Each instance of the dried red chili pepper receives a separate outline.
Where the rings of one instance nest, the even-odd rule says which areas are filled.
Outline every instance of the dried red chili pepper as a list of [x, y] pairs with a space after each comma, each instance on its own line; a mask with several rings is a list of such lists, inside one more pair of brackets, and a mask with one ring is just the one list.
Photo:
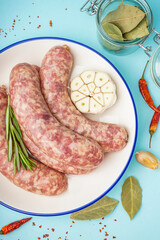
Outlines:
[[27, 218], [17, 221], [14, 222], [7, 225], [1, 228], [3, 229], [0, 230], [0, 234], [4, 234], [5, 235], [15, 230], [25, 223], [32, 219], [32, 216], [31, 218]]
[[160, 109], [159, 111], [154, 104], [153, 100], [149, 92], [146, 80], [144, 78], [145, 71], [149, 61], [147, 61], [143, 74], [140, 80], [139, 81], [139, 89], [144, 99], [149, 106], [151, 108], [156, 112], [160, 113]]
[[[149, 148], [151, 148], [151, 143], [152, 137], [155, 132], [157, 128], [160, 116], [160, 113], [156, 112], [155, 112], [152, 118], [149, 129], [150, 137]], [[157, 109], [160, 110], [160, 104]]]

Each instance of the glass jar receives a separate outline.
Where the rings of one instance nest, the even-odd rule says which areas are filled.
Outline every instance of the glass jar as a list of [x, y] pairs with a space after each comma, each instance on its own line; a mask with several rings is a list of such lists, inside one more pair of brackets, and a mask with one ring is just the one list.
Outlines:
[[155, 51], [150, 60], [150, 70], [152, 78], [155, 83], [159, 88], [160, 86], [160, 45]]
[[[98, 37], [103, 46], [114, 54], [122, 55], [126, 55], [131, 53], [135, 51], [139, 48], [139, 44], [144, 41], [147, 37], [147, 36], [142, 37], [144, 38], [128, 41], [119, 41], [112, 38], [103, 30], [101, 23], [104, 17], [110, 12], [116, 9], [122, 1], [123, 0], [106, 0], [102, 1], [98, 8], [96, 16], [96, 21], [98, 33]], [[150, 7], [146, 1], [144, 0], [125, 0], [125, 4], [133, 5], [143, 10], [146, 14], [148, 18], [148, 29], [150, 33], [152, 31], [153, 19], [152, 11]]]

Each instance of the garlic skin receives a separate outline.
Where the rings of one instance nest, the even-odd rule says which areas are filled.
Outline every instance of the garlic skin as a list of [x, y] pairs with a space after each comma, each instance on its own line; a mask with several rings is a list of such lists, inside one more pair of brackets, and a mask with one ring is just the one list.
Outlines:
[[151, 169], [155, 170], [159, 168], [159, 160], [151, 153], [147, 151], [138, 151], [137, 153], [136, 151], [135, 157], [138, 162], [144, 166]]
[[95, 114], [103, 112], [105, 110], [110, 107], [115, 103], [117, 98], [116, 91], [116, 86], [115, 84], [107, 73], [102, 72], [88, 71], [84, 71], [78, 76], [74, 78], [71, 82], [70, 86], [71, 94], [71, 98], [73, 102], [79, 111], [83, 113], [90, 113]]

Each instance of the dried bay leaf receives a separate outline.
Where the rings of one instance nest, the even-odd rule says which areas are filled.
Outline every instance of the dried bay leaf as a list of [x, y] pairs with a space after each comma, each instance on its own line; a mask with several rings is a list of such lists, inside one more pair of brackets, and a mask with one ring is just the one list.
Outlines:
[[86, 208], [71, 214], [70, 218], [76, 220], [92, 220], [101, 218], [107, 215], [112, 212], [119, 202], [120, 201], [115, 200], [106, 196], [104, 197], [92, 205]]
[[111, 23], [107, 23], [107, 22], [102, 25], [102, 26], [105, 32], [111, 37], [116, 40], [123, 41], [123, 38], [121, 30], [115, 25]]
[[124, 34], [125, 41], [126, 40], [133, 40], [139, 38], [141, 38], [149, 34], [148, 27], [147, 29], [148, 23], [148, 18], [146, 15], [143, 20], [138, 24], [136, 28], [135, 28], [129, 32]]
[[132, 176], [126, 179], [122, 187], [121, 200], [123, 207], [128, 214], [131, 220], [132, 220], [135, 215], [138, 211], [141, 205], [142, 199], [142, 190], [137, 180], [137, 179]]
[[120, 4], [118, 8], [115, 10], [110, 12], [106, 15], [102, 21], [102, 25], [107, 22], [115, 24], [121, 31], [123, 33], [129, 32], [137, 26], [142, 20], [145, 16], [145, 14], [143, 11], [132, 5], [124, 4]]

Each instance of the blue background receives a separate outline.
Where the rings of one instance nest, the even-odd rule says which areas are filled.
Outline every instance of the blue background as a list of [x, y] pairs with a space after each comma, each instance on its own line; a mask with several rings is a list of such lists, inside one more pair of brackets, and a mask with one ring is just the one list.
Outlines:
[[[85, 0], [29, 0], [25, 1], [19, 0], [0, 0], [0, 27], [7, 35], [1, 31], [0, 36], [0, 49], [15, 42], [32, 37], [48, 36], [69, 38], [86, 44], [98, 51], [110, 60], [118, 69], [124, 77], [130, 88], [135, 101], [138, 115], [138, 137], [135, 152], [139, 150], [149, 150], [148, 146], [149, 138], [148, 128], [153, 114], [153, 111], [146, 105], [139, 92], [138, 85], [138, 81], [142, 74], [146, 61], [148, 58], [141, 49], [128, 56], [115, 56], [104, 50], [97, 39], [96, 31], [95, 16], [89, 16], [85, 13], [81, 13], [79, 10]], [[0, 237], [0, 240], [36, 240], [39, 236], [42, 240], [44, 234], [49, 234], [48, 240], [58, 240], [58, 238], [72, 240], [102, 240], [104, 239], [111, 240], [115, 235], [117, 240], [152, 240], [160, 240], [160, 169], [155, 171], [145, 168], [136, 162], [134, 155], [131, 162], [126, 172], [116, 186], [107, 195], [120, 201], [121, 190], [122, 184], [128, 176], [133, 176], [137, 178], [143, 190], [143, 196], [142, 205], [140, 210], [131, 222], [127, 214], [122, 207], [120, 202], [116, 209], [109, 215], [102, 220], [86, 221], [76, 221], [73, 224], [70, 215], [56, 217], [33, 217], [33, 219], [22, 227], [9, 235]], [[14, 212], [0, 205], [0, 228], [5, 225], [14, 221], [28, 216]], [[160, 0], [148, 0], [153, 12], [154, 18], [154, 27], [160, 32]], [[145, 77], [147, 79], [150, 91], [157, 106], [160, 104], [160, 90], [156, 87], [151, 78], [148, 67]], [[152, 140], [152, 151], [158, 158], [160, 153], [160, 125]], [[157, 47], [151, 38], [147, 41], [147, 45], [152, 45], [154, 50]], [[12, 30], [13, 20], [16, 19], [14, 30]], [[53, 27], [48, 26], [51, 19], [53, 23]], [[100, 232], [100, 230], [105, 224], [106, 228]], [[104, 235], [106, 230], [109, 236]], [[36, 26], [42, 25], [39, 29]], [[32, 226], [33, 221], [36, 225]], [[54, 233], [51, 228], [55, 229]], [[38, 227], [42, 224], [42, 228]]]

